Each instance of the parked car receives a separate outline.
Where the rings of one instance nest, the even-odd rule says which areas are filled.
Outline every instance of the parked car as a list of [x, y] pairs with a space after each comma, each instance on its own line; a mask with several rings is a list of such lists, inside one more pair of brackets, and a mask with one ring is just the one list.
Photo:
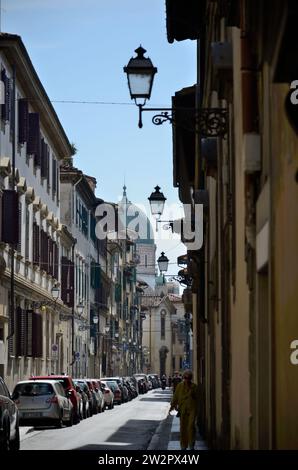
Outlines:
[[107, 384], [107, 385], [111, 390], [114, 396], [113, 402], [120, 405], [122, 402], [122, 394], [117, 382], [115, 381], [110, 380], [106, 379], [102, 380], [101, 378], [101, 382]]
[[88, 408], [86, 404], [86, 417], [88, 417], [92, 416], [93, 412], [93, 396], [91, 390], [90, 390], [86, 380], [84, 379], [74, 379], [77, 384], [79, 385], [86, 395], [88, 400]]
[[19, 413], [16, 405], [13, 400], [3, 379], [0, 376], [0, 450], [19, 450], [20, 446], [19, 421]]
[[[75, 379], [73, 379], [74, 384], [77, 392], [80, 393], [82, 400], [81, 419], [85, 419], [90, 416], [89, 403], [88, 391], [89, 391], [87, 384], [85, 382]], [[92, 397], [91, 400], [92, 402]]]
[[98, 406], [98, 411], [100, 412], [104, 412], [105, 410], [105, 404], [104, 395], [101, 389], [100, 382], [99, 380], [95, 379], [91, 379], [93, 386], [94, 389], [97, 396]]
[[147, 393], [149, 390], [149, 384], [147, 375], [143, 373], [137, 373], [139, 374], [134, 374], [134, 376], [139, 382], [139, 379], [141, 379], [143, 380], [145, 385], [143, 393]]
[[[106, 381], [100, 380], [101, 388], [104, 397], [105, 405], [105, 406], [110, 409], [114, 408], [114, 394], [112, 390], [108, 385]], [[121, 393], [119, 389], [120, 397], [121, 399]]]
[[64, 424], [70, 427], [73, 423], [73, 406], [70, 399], [70, 390], [66, 394], [62, 385], [59, 381], [49, 380], [28, 380], [18, 382], [13, 391], [12, 397], [18, 408], [19, 412], [19, 421], [21, 426], [52, 425], [60, 427]]
[[35, 380], [57, 380], [61, 383], [63, 387], [66, 392], [70, 392], [69, 396], [73, 406], [74, 418], [74, 424], [76, 424], [80, 422], [80, 400], [81, 398], [76, 391], [75, 388], [73, 381], [71, 376], [67, 375], [52, 375], [48, 376], [31, 376], [30, 379]]
[[123, 383], [121, 378], [119, 377], [107, 377], [103, 379], [105, 380], [112, 381], [116, 381], [120, 390], [121, 390], [121, 395], [122, 403], [128, 401], [128, 393], [127, 388], [123, 386]]

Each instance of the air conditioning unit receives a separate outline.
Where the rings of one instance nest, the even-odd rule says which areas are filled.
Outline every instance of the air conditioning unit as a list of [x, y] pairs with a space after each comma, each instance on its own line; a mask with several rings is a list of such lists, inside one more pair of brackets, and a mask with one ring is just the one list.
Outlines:
[[244, 134], [243, 141], [243, 161], [244, 171], [249, 174], [260, 171], [261, 169], [261, 140], [259, 134], [252, 133]]
[[227, 70], [231, 69], [233, 65], [233, 55], [232, 44], [229, 42], [212, 42], [211, 45], [211, 54], [213, 66], [216, 71], [220, 71]]

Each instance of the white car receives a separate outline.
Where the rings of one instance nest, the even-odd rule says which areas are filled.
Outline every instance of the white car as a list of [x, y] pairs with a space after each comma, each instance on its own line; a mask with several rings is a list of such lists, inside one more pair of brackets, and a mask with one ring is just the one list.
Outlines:
[[19, 411], [19, 421], [21, 426], [54, 425], [61, 428], [63, 424], [70, 426], [73, 424], [73, 406], [70, 400], [67, 396], [63, 387], [59, 381], [51, 380], [27, 380], [18, 382], [13, 391], [12, 398], [15, 402]]

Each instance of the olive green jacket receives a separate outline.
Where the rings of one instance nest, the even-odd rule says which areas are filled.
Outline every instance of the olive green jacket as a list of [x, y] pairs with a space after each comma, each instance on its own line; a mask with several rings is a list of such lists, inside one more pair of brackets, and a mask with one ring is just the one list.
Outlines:
[[198, 409], [199, 391], [198, 386], [192, 382], [190, 387], [183, 381], [177, 385], [171, 404], [172, 408], [178, 407], [180, 414], [188, 413], [196, 414], [198, 413]]

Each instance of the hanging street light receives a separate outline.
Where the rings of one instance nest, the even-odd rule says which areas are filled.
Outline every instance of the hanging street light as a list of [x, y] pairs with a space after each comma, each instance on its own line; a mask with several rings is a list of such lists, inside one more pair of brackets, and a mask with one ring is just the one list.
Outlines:
[[97, 314], [96, 313], [93, 317], [93, 322], [96, 326], [98, 324], [99, 320], [99, 318]]
[[150, 197], [148, 197], [149, 202], [152, 215], [156, 218], [159, 219], [163, 212], [166, 199], [164, 195], [160, 190], [161, 188], [157, 185], [154, 189], [155, 189], [155, 191], [151, 193]]
[[[157, 72], [157, 68], [153, 66], [152, 61], [148, 58], [144, 58], [145, 49], [141, 46], [135, 50], [137, 57], [131, 58], [124, 70], [127, 75], [129, 91], [131, 97], [135, 102], [139, 109], [139, 128], [143, 128], [142, 119], [142, 111], [159, 111], [152, 119], [153, 124], [160, 125], [166, 122], [175, 123], [175, 111], [179, 110], [186, 114], [187, 120], [190, 124], [186, 127], [192, 131], [198, 133], [203, 137], [216, 137], [226, 135], [228, 130], [228, 110], [220, 108], [203, 108], [199, 109], [186, 107], [164, 108], [145, 108], [146, 100], [150, 99], [154, 77]], [[137, 102], [141, 99], [142, 103]]]
[[[153, 66], [152, 61], [148, 58], [143, 57], [146, 51], [140, 44], [140, 47], [135, 50], [137, 56], [129, 60], [128, 64], [124, 67], [124, 71], [127, 75], [129, 91], [131, 97], [139, 108], [139, 127], [142, 128], [142, 121], [141, 117], [142, 109], [146, 102], [146, 100], [150, 99], [153, 82], [155, 73], [157, 73], [157, 68]], [[141, 100], [144, 102], [140, 103], [136, 100]]]
[[57, 301], [59, 297], [60, 293], [60, 289], [56, 284], [52, 287], [51, 292], [52, 296], [55, 301]]
[[161, 254], [157, 261], [160, 272], [166, 272], [168, 270], [168, 266], [169, 260], [163, 251]]

